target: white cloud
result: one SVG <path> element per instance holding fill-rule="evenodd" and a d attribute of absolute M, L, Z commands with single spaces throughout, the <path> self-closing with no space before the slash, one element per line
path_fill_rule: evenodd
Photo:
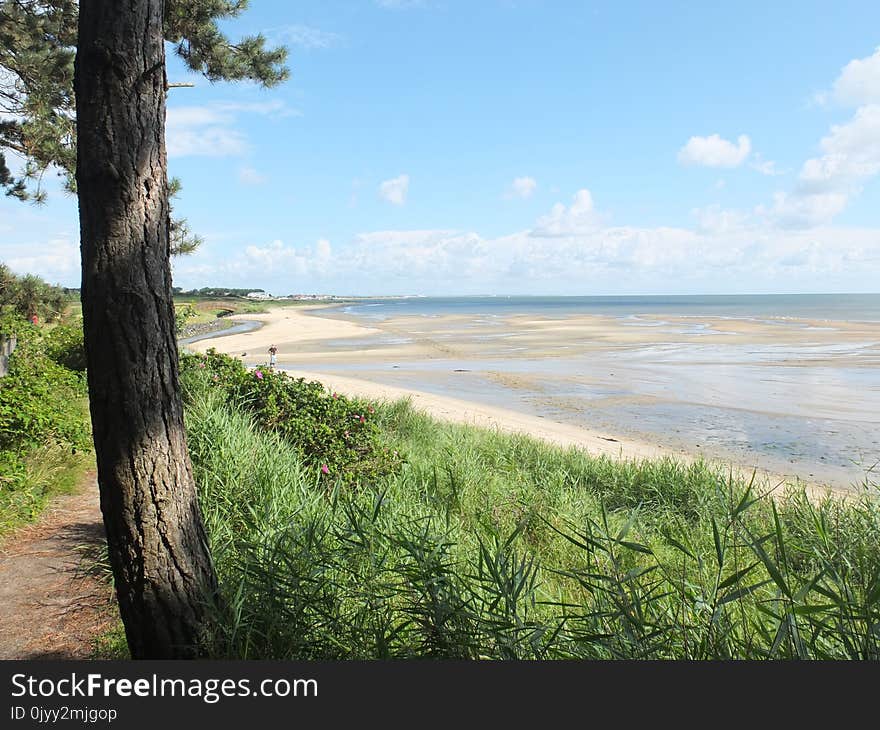
<path fill-rule="evenodd" d="M 880 46 L 872 55 L 865 58 L 852 60 L 843 68 L 839 76 L 834 82 L 830 96 L 839 103 L 852 106 L 880 103 Z M 819 101 L 825 101 L 828 97 L 827 93 L 818 94 Z"/>
<path fill-rule="evenodd" d="M 744 162 L 751 152 L 751 141 L 747 135 L 739 135 L 736 144 L 722 138 L 716 133 L 707 137 L 692 136 L 679 152 L 678 157 L 680 164 L 722 168 L 736 168 Z"/>
<path fill-rule="evenodd" d="M 480 255 L 479 246 L 480 238 L 476 234 L 442 230 L 410 231 L 380 231 L 358 235 L 351 250 L 346 258 L 349 267 L 356 271 L 377 269 L 376 261 L 381 261 L 380 267 L 387 270 L 392 275 L 404 275 L 407 270 L 414 276 L 430 276 L 432 271 L 445 273 L 470 264 L 470 259 Z"/>
<path fill-rule="evenodd" d="M 232 127 L 232 119 L 207 108 L 183 108 L 169 108 L 166 126 L 166 137 L 167 151 L 169 158 L 189 156 L 207 156 L 216 157 L 239 156 L 245 153 L 247 144 L 243 133 Z"/>
<path fill-rule="evenodd" d="M 320 239 L 316 244 L 315 251 L 315 255 L 318 260 L 323 260 L 325 261 L 330 259 L 332 255 L 332 247 L 330 241 L 326 239 Z"/>
<path fill-rule="evenodd" d="M 315 291 L 328 283 L 349 293 L 446 293 L 453 291 L 464 293 L 605 293 L 643 291 L 739 291 L 785 287 L 821 290 L 835 277 L 849 277 L 848 281 L 868 282 L 880 278 L 880 234 L 874 229 L 831 228 L 823 224 L 810 228 L 782 226 L 784 215 L 821 220 L 821 203 L 782 196 L 760 214 L 711 207 L 693 211 L 698 223 L 693 227 L 604 226 L 589 191 L 581 190 L 571 206 L 557 206 L 530 229 L 488 239 L 475 232 L 448 230 L 388 230 L 359 234 L 348 244 L 337 248 L 324 238 L 309 246 L 290 246 L 279 240 L 247 247 L 239 256 L 205 259 L 205 251 L 175 262 L 175 274 L 191 278 L 192 282 L 221 279 L 278 291 Z M 590 225 L 574 226 L 548 237 L 546 227 L 572 217 L 590 219 Z"/>
<path fill-rule="evenodd" d="M 587 293 L 591 291 L 632 291 L 639 282 L 669 282 L 672 291 L 685 281 L 720 280 L 731 290 L 748 288 L 756 280 L 772 281 L 773 277 L 821 276 L 823 271 L 864 275 L 871 270 L 880 276 L 880 234 L 871 229 L 836 229 L 822 226 L 809 229 L 780 227 L 776 218 L 785 213 L 821 217 L 816 210 L 791 211 L 793 201 L 779 198 L 763 217 L 741 211 L 724 210 L 719 206 L 693 211 L 698 220 L 697 228 L 605 226 L 588 190 L 580 190 L 571 206 L 556 206 L 531 229 L 489 240 L 473 232 L 444 230 L 384 231 L 362 234 L 334 260 L 334 270 L 345 270 L 369 280 L 397 281 L 410 291 L 417 281 L 437 292 L 448 286 L 473 286 L 475 291 L 522 291 L 523 285 L 536 289 Z M 563 227 L 572 217 L 578 221 L 589 220 L 589 224 Z M 555 233 L 548 237 L 547 228 L 552 227 Z M 824 204 L 833 209 L 833 200 Z"/>
<path fill-rule="evenodd" d="M 880 173 L 880 103 L 861 107 L 850 121 L 839 125 L 833 125 L 828 135 L 822 139 L 820 145 L 824 154 L 820 157 L 807 160 L 802 167 L 799 179 L 802 185 L 810 191 L 820 191 L 847 188 Z"/>
<path fill-rule="evenodd" d="M 245 136 L 236 126 L 237 118 L 243 114 L 252 114 L 274 118 L 300 116 L 299 112 L 289 108 L 281 101 L 269 102 L 243 103 L 226 102 L 203 106 L 170 106 L 167 111 L 166 132 L 167 153 L 169 157 L 199 156 L 220 157 L 232 157 L 244 155 L 249 147 Z"/>
<path fill-rule="evenodd" d="M 238 283 L 244 286 L 260 286 L 254 282 L 272 279 L 280 286 L 295 291 L 309 290 L 313 278 L 325 276 L 333 264 L 333 251 L 330 241 L 321 238 L 312 246 L 290 246 L 279 238 L 263 245 L 248 244 L 237 256 L 221 255 L 211 249 L 210 245 L 205 245 L 194 255 L 172 260 L 175 280 L 184 279 L 192 282 L 217 280 Z"/>
<path fill-rule="evenodd" d="M 27 244 L 4 244 L 2 250 L 2 261 L 18 274 L 36 274 L 50 282 L 77 286 L 80 278 L 80 250 L 78 242 L 69 237 L 57 237 L 33 245 Z"/>
<path fill-rule="evenodd" d="M 267 182 L 267 177 L 258 172 L 255 168 L 248 166 L 244 166 L 239 171 L 239 181 L 246 186 L 256 186 L 261 185 Z"/>
<path fill-rule="evenodd" d="M 828 134 L 820 141 L 821 155 L 808 159 L 803 163 L 794 190 L 774 192 L 772 203 L 755 207 L 754 215 L 768 227 L 786 229 L 807 229 L 828 225 L 845 210 L 850 200 L 860 193 L 865 182 L 880 174 L 880 104 L 870 104 L 860 107 L 849 121 L 832 126 Z M 701 227 L 710 230 L 722 229 L 731 221 L 715 211 L 707 210 L 698 216 Z M 766 163 L 757 156 L 752 165 L 771 175 L 777 172 L 775 166 Z"/>
<path fill-rule="evenodd" d="M 569 235 L 595 229 L 599 222 L 599 218 L 596 213 L 591 192 L 587 189 L 581 189 L 575 194 L 572 204 L 567 207 L 561 203 L 556 203 L 549 214 L 542 217 L 538 220 L 536 228 L 530 234 L 537 237 L 556 237 Z"/>
<path fill-rule="evenodd" d="M 833 126 L 820 143 L 822 155 L 805 160 L 800 172 L 796 189 L 790 195 L 778 193 L 772 209 L 782 218 L 806 225 L 815 225 L 817 221 L 827 222 L 845 209 L 850 199 L 860 194 L 863 184 L 880 173 L 880 47 L 871 56 L 850 61 L 842 70 L 829 92 L 821 92 L 814 97 L 821 103 L 833 100 L 843 105 L 858 107 L 850 120 Z"/>
<path fill-rule="evenodd" d="M 379 187 L 379 193 L 381 198 L 392 204 L 400 206 L 405 205 L 409 189 L 410 179 L 407 174 L 403 174 L 395 178 L 382 182 Z"/>
<path fill-rule="evenodd" d="M 807 193 L 797 190 L 794 194 L 779 192 L 774 194 L 773 204 L 769 206 L 757 206 L 756 214 L 765 218 L 772 224 L 784 228 L 809 228 L 828 224 L 847 207 L 848 195 L 842 192 L 829 192 Z"/>
<path fill-rule="evenodd" d="M 244 253 L 246 265 L 272 270 L 280 268 L 289 269 L 297 269 L 297 263 L 302 257 L 295 247 L 287 247 L 282 240 L 277 239 L 264 246 L 251 245 L 246 247 Z"/>
<path fill-rule="evenodd" d="M 775 161 L 767 160 L 762 159 L 760 155 L 756 154 L 750 164 L 750 167 L 760 173 L 767 176 L 778 176 L 784 174 L 784 172 L 778 169 Z"/>
<path fill-rule="evenodd" d="M 361 235 L 334 260 L 334 271 L 347 272 L 347 281 L 384 281 L 389 290 L 442 293 L 451 290 L 481 292 L 555 291 L 562 293 L 633 291 L 644 285 L 673 292 L 690 282 L 722 282 L 727 290 L 749 290 L 758 279 L 767 282 L 784 275 L 786 285 L 805 276 L 822 277 L 827 272 L 880 272 L 880 239 L 876 231 L 857 229 L 782 230 L 743 224 L 744 219 L 729 219 L 727 225 L 712 231 L 670 227 L 643 228 L 626 226 L 598 227 L 591 232 L 553 238 L 539 237 L 529 230 L 489 240 L 473 232 L 449 231 L 384 231 Z"/>
<path fill-rule="evenodd" d="M 748 225 L 749 216 L 746 212 L 721 208 L 717 203 L 703 208 L 693 209 L 692 214 L 697 222 L 697 230 L 702 233 L 719 234 L 725 234 L 742 230 Z"/>
<path fill-rule="evenodd" d="M 513 198 L 528 199 L 533 195 L 538 185 L 534 178 L 527 176 L 515 178 L 511 184 L 505 196 L 509 199 Z"/>

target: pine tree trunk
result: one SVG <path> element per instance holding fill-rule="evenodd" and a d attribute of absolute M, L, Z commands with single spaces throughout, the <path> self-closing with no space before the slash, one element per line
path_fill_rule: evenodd
<path fill-rule="evenodd" d="M 82 297 L 90 402 L 102 508 L 120 609 L 133 658 L 178 658 L 198 656 L 206 624 L 206 600 L 216 595 L 216 582 L 198 504 L 184 433 L 169 261 L 169 217 L 164 133 L 166 83 L 162 20 L 163 0 L 81 0 L 75 84 L 77 103 L 77 170 L 82 252 Z"/>

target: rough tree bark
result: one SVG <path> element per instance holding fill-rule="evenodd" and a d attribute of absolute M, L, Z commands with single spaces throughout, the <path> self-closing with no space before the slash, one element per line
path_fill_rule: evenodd
<path fill-rule="evenodd" d="M 102 507 L 118 599 L 133 658 L 178 658 L 198 656 L 207 620 L 206 601 L 216 594 L 216 580 L 201 519 L 185 438 L 180 394 L 169 259 L 169 217 L 164 133 L 166 83 L 161 0 L 81 0 L 75 82 L 77 105 L 77 171 L 82 253 L 82 296 L 89 392 Z"/>

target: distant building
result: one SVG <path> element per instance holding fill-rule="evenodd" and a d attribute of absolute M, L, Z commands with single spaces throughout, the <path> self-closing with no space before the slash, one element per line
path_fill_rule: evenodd
<path fill-rule="evenodd" d="M 319 294 L 289 294 L 285 299 L 301 301 L 320 301 L 335 300 L 339 298 L 335 295 Z"/>

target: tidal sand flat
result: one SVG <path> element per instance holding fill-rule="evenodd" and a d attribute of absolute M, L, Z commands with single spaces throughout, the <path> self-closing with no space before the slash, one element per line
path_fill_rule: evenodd
<path fill-rule="evenodd" d="M 334 308 L 280 309 L 258 317 L 264 324 L 260 330 L 197 342 L 191 347 L 200 351 L 212 346 L 255 364 L 266 361 L 269 344 L 279 346 L 279 366 L 337 383 L 338 389 L 384 396 L 419 393 L 425 409 L 485 425 L 486 419 L 562 443 L 578 443 L 593 451 L 635 457 L 661 454 L 698 455 L 788 478 L 845 489 L 874 478 L 873 468 L 880 458 L 880 295 L 854 295 L 834 297 L 482 298 L 378 300 Z"/>

